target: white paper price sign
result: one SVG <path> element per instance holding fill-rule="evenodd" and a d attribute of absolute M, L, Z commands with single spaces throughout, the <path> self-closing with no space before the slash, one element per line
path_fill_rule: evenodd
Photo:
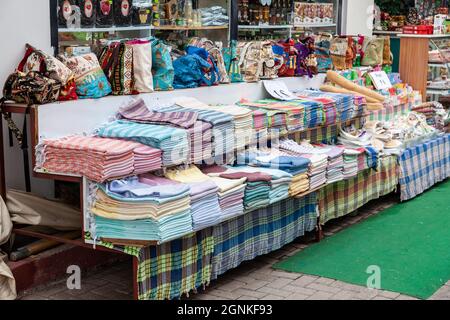
<path fill-rule="evenodd" d="M 384 90 L 392 88 L 392 85 L 389 78 L 386 73 L 387 72 L 381 71 L 376 71 L 378 72 L 373 72 L 369 73 L 370 77 L 371 78 L 374 85 L 377 90 Z"/>

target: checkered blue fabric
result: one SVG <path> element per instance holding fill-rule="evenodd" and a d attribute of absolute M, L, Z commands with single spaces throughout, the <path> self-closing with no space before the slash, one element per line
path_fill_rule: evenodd
<path fill-rule="evenodd" d="M 242 262 L 251 260 L 258 256 L 266 254 L 279 249 L 285 245 L 290 243 L 307 232 L 314 230 L 317 224 L 317 194 L 313 193 L 305 197 L 297 199 L 289 199 L 265 208 L 257 210 L 240 217 L 227 221 L 215 227 L 213 233 L 215 243 L 212 261 L 212 280 L 231 269 L 238 267 Z"/>
<path fill-rule="evenodd" d="M 399 158 L 400 176 L 399 180 L 401 192 L 401 200 L 404 201 L 411 199 L 421 194 L 435 184 L 444 180 L 450 177 L 450 133 L 443 136 L 407 149 L 403 153 Z"/>

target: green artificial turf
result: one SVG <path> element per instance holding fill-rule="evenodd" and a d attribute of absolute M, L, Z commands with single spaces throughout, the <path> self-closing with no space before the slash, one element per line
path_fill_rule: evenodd
<path fill-rule="evenodd" d="M 285 271 L 302 273 L 334 279 L 349 283 L 366 286 L 368 279 L 373 273 L 367 273 L 368 267 L 373 266 L 379 267 L 381 278 L 381 289 L 397 292 L 424 299 L 428 298 L 445 284 L 450 278 L 450 181 L 446 181 L 413 200 L 396 205 L 364 221 L 334 235 L 317 244 L 311 246 L 292 257 L 278 263 L 274 267 Z"/>

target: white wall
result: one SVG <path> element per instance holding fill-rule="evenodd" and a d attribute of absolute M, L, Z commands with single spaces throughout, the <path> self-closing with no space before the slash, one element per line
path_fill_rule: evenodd
<path fill-rule="evenodd" d="M 17 0 L 11 1 L 1 0 L 0 19 L 0 38 L 2 42 L 0 53 L 0 88 L 2 88 L 6 77 L 13 71 L 20 61 L 24 53 L 24 47 L 27 42 L 38 48 L 52 54 L 50 31 L 50 17 L 49 0 Z M 10 148 L 8 142 L 6 129 L 4 127 L 4 134 L 6 170 L 7 186 L 13 188 L 20 189 L 24 189 L 24 183 L 22 159 L 22 155 L 16 143 L 14 148 Z M 34 179 L 32 181 L 32 191 L 48 196 L 53 195 L 53 182 Z M 22 127 L 23 116 L 15 116 L 14 119 L 21 130 Z"/>
<path fill-rule="evenodd" d="M 373 16 L 372 11 L 374 4 L 374 0 L 343 0 L 343 12 L 342 31 L 342 35 L 363 35 L 368 36 L 372 35 L 373 23 Z"/>

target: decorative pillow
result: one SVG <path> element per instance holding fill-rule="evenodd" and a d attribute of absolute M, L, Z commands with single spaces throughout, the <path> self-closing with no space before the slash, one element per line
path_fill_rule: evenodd
<path fill-rule="evenodd" d="M 58 56 L 65 64 L 68 67 L 75 73 L 75 81 L 79 98 L 100 98 L 111 93 L 111 87 L 103 71 L 95 54 L 91 53 L 85 55 L 75 56 L 68 58 L 62 55 Z"/>
<path fill-rule="evenodd" d="M 131 46 L 133 50 L 133 70 L 134 80 L 133 93 L 146 93 L 153 92 L 153 86 L 152 63 L 152 52 L 151 43 L 146 40 L 136 40 L 126 43 Z"/>

